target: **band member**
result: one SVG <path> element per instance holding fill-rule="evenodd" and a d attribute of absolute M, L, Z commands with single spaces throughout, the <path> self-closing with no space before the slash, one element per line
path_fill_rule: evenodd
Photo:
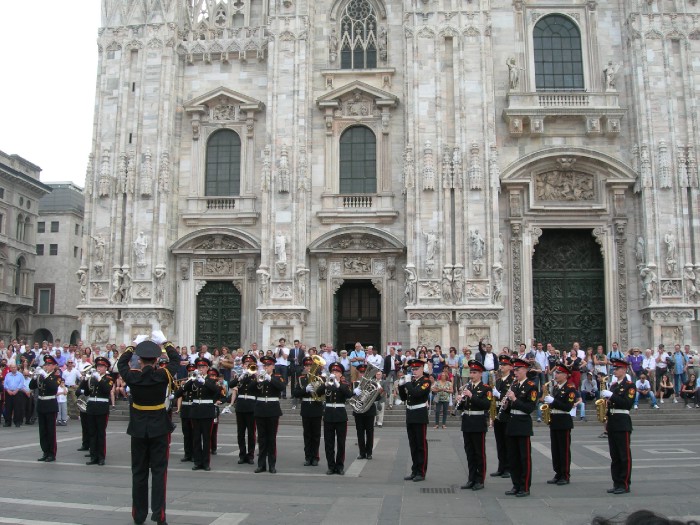
<path fill-rule="evenodd" d="M 509 415 L 506 430 L 509 464 L 513 486 L 510 490 L 505 492 L 506 495 L 514 495 L 518 497 L 525 497 L 530 495 L 531 476 L 532 471 L 530 438 L 533 434 L 531 414 L 535 409 L 538 395 L 537 387 L 534 382 L 527 377 L 529 362 L 519 358 L 513 358 L 513 364 L 515 380 L 511 388 L 506 395 L 504 401 L 508 403 L 506 410 Z"/>
<path fill-rule="evenodd" d="M 421 359 L 410 359 L 407 364 L 411 372 L 399 380 L 398 392 L 400 399 L 406 403 L 406 426 L 412 461 L 411 473 L 403 479 L 418 482 L 425 480 L 428 461 L 427 428 L 429 421 L 428 407 L 431 384 L 429 377 L 429 371 L 425 362 Z"/>
<path fill-rule="evenodd" d="M 325 389 L 326 401 L 324 415 L 324 434 L 325 452 L 328 465 L 327 475 L 337 474 L 344 475 L 345 448 L 347 432 L 347 424 L 348 420 L 345 403 L 352 395 L 350 386 L 343 376 L 345 369 L 340 363 L 334 362 L 329 367 L 330 375 L 326 383 Z"/>
<path fill-rule="evenodd" d="M 211 363 L 207 358 L 199 357 L 194 363 L 197 368 L 196 376 L 185 383 L 184 390 L 193 392 L 190 414 L 192 429 L 193 446 L 192 451 L 194 464 L 191 470 L 201 470 L 210 471 L 210 451 L 211 435 L 215 411 L 214 403 L 219 393 L 219 388 L 215 380 L 208 376 L 208 371 Z"/>
<path fill-rule="evenodd" d="M 215 414 L 213 421 L 210 440 L 210 451 L 211 455 L 217 455 L 218 443 L 218 435 L 219 419 L 221 412 L 220 405 L 227 397 L 226 387 L 224 385 L 218 370 L 214 368 L 209 368 L 208 373 L 209 377 L 217 383 L 218 392 L 214 402 Z"/>
<path fill-rule="evenodd" d="M 176 349 L 166 338 L 161 331 L 153 331 L 150 340 L 144 335 L 138 336 L 134 342 L 135 346 L 128 346 L 120 356 L 117 365 L 119 373 L 130 390 L 131 397 L 130 418 L 127 432 L 131 437 L 132 495 L 132 517 L 135 523 L 143 525 L 148 513 L 148 485 L 149 473 L 152 477 L 151 504 L 152 513 L 151 520 L 161 525 L 166 525 L 166 487 L 171 424 L 168 419 L 165 402 L 168 387 L 178 370 L 180 357 Z M 165 369 L 156 367 L 156 360 L 165 351 L 170 361 Z M 130 369 L 129 364 L 134 352 L 138 357 L 138 368 Z"/>
<path fill-rule="evenodd" d="M 57 391 L 62 379 L 54 373 L 57 363 L 53 357 L 47 354 L 44 357 L 44 363 L 31 380 L 29 385 L 29 389 L 37 389 L 37 411 L 39 423 L 40 444 L 43 454 L 37 461 L 55 462 L 57 449 L 56 440 L 56 415 L 58 411 L 58 404 L 56 398 Z"/>
<path fill-rule="evenodd" d="M 494 434 L 497 448 L 498 466 L 497 471 L 490 474 L 493 477 L 510 478 L 506 441 L 507 441 L 506 435 L 507 419 L 502 420 L 496 417 L 493 423 Z M 512 363 L 511 358 L 507 355 L 499 355 L 499 368 L 500 376 L 496 381 L 491 394 L 497 399 L 496 404 L 499 411 L 507 393 L 510 389 L 515 379 L 512 369 Z"/>
<path fill-rule="evenodd" d="M 484 488 L 486 469 L 485 436 L 488 429 L 488 411 L 491 405 L 492 393 L 490 386 L 481 382 L 482 376 L 485 369 L 483 364 L 475 360 L 469 360 L 469 382 L 457 397 L 457 409 L 462 411 L 462 422 L 461 427 L 468 464 L 468 482 L 459 488 L 464 489 L 480 490 Z"/>
<path fill-rule="evenodd" d="M 256 402 L 254 411 L 255 423 L 258 433 L 258 466 L 254 473 L 267 471 L 266 465 L 269 466 L 269 473 L 276 473 L 276 438 L 280 417 L 282 413 L 280 405 L 280 395 L 286 391 L 286 383 L 281 372 L 275 372 L 275 358 L 268 356 L 263 356 L 260 361 L 264 369 L 256 374 L 255 383 Z"/>
<path fill-rule="evenodd" d="M 106 430 L 108 422 L 110 406 L 110 396 L 113 386 L 113 379 L 107 372 L 111 365 L 108 359 L 104 357 L 98 357 L 94 360 L 95 370 L 92 374 L 81 381 L 79 389 L 87 397 L 86 412 L 84 416 L 86 417 L 89 436 L 89 448 L 90 460 L 85 464 L 90 465 L 97 464 L 101 466 L 105 464 L 106 450 Z"/>
<path fill-rule="evenodd" d="M 310 384 L 309 379 L 310 368 L 313 363 L 312 357 L 304 357 L 303 362 L 303 369 L 293 389 L 292 397 L 301 399 L 301 405 L 300 414 L 302 419 L 305 461 L 303 466 L 318 466 L 319 453 L 324 405 L 325 384 L 320 380 L 318 385 Z"/>
<path fill-rule="evenodd" d="M 613 482 L 613 488 L 607 490 L 608 493 L 617 494 L 629 493 L 630 489 L 632 462 L 630 442 L 632 427 L 629 411 L 633 406 L 636 393 L 635 383 L 627 380 L 626 375 L 628 363 L 621 359 L 613 358 L 610 362 L 616 381 L 610 385 L 610 390 L 601 390 L 601 397 L 607 400 L 607 422 L 606 426 L 611 462 L 611 474 Z"/>
<path fill-rule="evenodd" d="M 565 365 L 559 364 L 553 369 L 554 383 L 550 395 L 544 396 L 544 402 L 549 405 L 551 417 L 550 429 L 551 452 L 553 468 L 555 475 L 553 479 L 547 481 L 548 484 L 565 485 L 570 483 L 571 443 L 571 430 L 573 426 L 573 420 L 570 412 L 574 405 L 576 397 L 576 387 L 570 382 L 571 372 Z"/>
<path fill-rule="evenodd" d="M 255 396 L 257 390 L 255 373 L 251 366 L 256 366 L 256 358 L 249 354 L 242 358 L 243 372 L 229 382 L 229 388 L 232 396 L 231 403 L 235 403 L 235 408 L 239 457 L 238 464 L 254 464 L 254 457 L 256 434 L 254 413 L 256 404 Z"/>
<path fill-rule="evenodd" d="M 377 411 L 374 401 L 366 412 L 360 413 L 353 411 L 358 441 L 359 455 L 356 459 L 363 459 L 372 460 L 373 445 L 374 437 L 374 423 Z M 353 392 L 355 396 L 360 396 L 362 392 L 359 386 L 361 381 L 358 381 L 353 384 L 354 387 Z M 356 367 L 361 379 L 367 368 L 366 364 L 361 364 Z"/>
<path fill-rule="evenodd" d="M 174 393 L 174 399 L 177 400 L 182 429 L 184 452 L 184 456 L 179 460 L 182 462 L 189 462 L 193 461 L 193 440 L 192 433 L 191 412 L 192 400 L 195 393 L 191 390 L 185 391 L 185 384 L 184 381 Z M 187 374 L 191 374 L 196 371 L 195 365 L 191 363 L 187 365 Z"/>

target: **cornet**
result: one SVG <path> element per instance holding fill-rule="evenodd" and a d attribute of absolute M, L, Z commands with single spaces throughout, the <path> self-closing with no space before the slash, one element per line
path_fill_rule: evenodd
<path fill-rule="evenodd" d="M 266 373 L 263 367 L 260 369 L 256 369 L 255 374 L 257 377 L 257 382 L 260 383 L 264 382 Z"/>

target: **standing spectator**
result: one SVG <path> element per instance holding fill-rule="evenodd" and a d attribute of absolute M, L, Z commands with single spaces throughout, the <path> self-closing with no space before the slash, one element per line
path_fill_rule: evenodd
<path fill-rule="evenodd" d="M 660 399 L 661 403 L 663 403 L 663 395 L 661 395 L 661 383 L 663 382 L 663 378 L 668 372 L 668 363 L 670 360 L 670 356 L 665 350 L 664 344 L 659 344 L 657 353 L 656 358 L 656 369 L 655 373 L 657 386 L 657 395 Z"/>
<path fill-rule="evenodd" d="M 674 352 L 672 356 L 673 364 L 673 369 L 674 387 L 676 395 L 680 395 L 681 387 L 686 377 L 687 365 L 687 357 L 681 350 L 680 344 L 676 344 L 674 348 Z"/>
<path fill-rule="evenodd" d="M 656 373 L 656 359 L 653 357 L 651 349 L 645 349 L 644 356 L 642 362 L 642 370 L 647 376 L 653 389 L 658 390 L 656 382 L 655 371 Z"/>
<path fill-rule="evenodd" d="M 432 385 L 431 389 L 434 395 L 434 399 L 436 400 L 435 419 L 435 429 L 439 429 L 440 415 L 442 412 L 442 428 L 446 430 L 446 421 L 450 399 L 452 392 L 452 385 L 447 375 L 447 371 L 442 371 L 438 377 L 437 381 Z"/>
<path fill-rule="evenodd" d="M 593 357 L 594 369 L 596 374 L 608 375 L 608 366 L 609 364 L 607 356 L 605 354 L 603 345 L 598 345 L 596 352 Z"/>
<path fill-rule="evenodd" d="M 547 357 L 546 355 L 547 363 L 547 370 L 550 376 L 550 379 L 553 379 L 553 371 L 555 366 L 559 365 L 560 360 L 559 356 L 556 350 L 551 343 L 547 343 Z"/>
<path fill-rule="evenodd" d="M 489 383 L 489 377 L 497 367 L 497 361 L 495 356 L 493 353 L 492 345 L 488 344 L 484 345 L 483 338 L 479 340 L 478 349 L 478 354 L 476 357 L 476 361 L 482 364 L 484 368 L 482 375 L 482 381 L 485 385 Z"/>
<path fill-rule="evenodd" d="M 442 352 L 442 349 L 440 345 L 435 345 L 433 354 L 430 358 L 432 365 L 432 374 L 434 379 L 437 379 L 442 371 L 445 365 L 445 357 Z"/>
<path fill-rule="evenodd" d="M 383 370 L 384 360 L 380 354 L 375 350 L 373 346 L 369 345 L 367 349 L 366 363 L 374 366 L 380 370 Z"/>
<path fill-rule="evenodd" d="M 358 365 L 365 363 L 366 355 L 365 351 L 360 342 L 356 342 L 354 350 L 350 354 L 349 358 L 351 365 L 351 382 L 358 380 L 359 374 L 357 370 Z"/>
<path fill-rule="evenodd" d="M 568 356 L 565 360 L 565 364 L 571 371 L 571 381 L 578 391 L 580 389 L 581 379 L 581 371 L 582 361 L 578 354 L 577 345 L 579 344 L 575 342 L 575 347 L 571 349 Z"/>
<path fill-rule="evenodd" d="M 59 385 L 56 397 L 58 405 L 57 424 L 59 426 L 67 426 L 68 415 L 67 410 L 67 399 L 68 389 L 63 381 Z M 56 370 L 58 371 L 58 367 Z"/>
<path fill-rule="evenodd" d="M 194 351 L 195 347 L 194 346 L 190 347 L 192 352 L 189 358 L 191 364 L 194 364 L 196 360 L 202 358 L 206 359 L 210 361 L 212 357 L 208 350 L 208 346 L 203 343 L 200 347 L 199 353 Z"/>
<path fill-rule="evenodd" d="M 180 350 L 180 357 L 178 370 L 177 375 L 177 379 L 182 379 L 187 378 L 188 373 L 187 371 L 187 367 L 189 363 L 189 357 L 187 347 L 183 346 Z"/>
<path fill-rule="evenodd" d="M 388 354 L 384 357 L 383 371 L 384 375 L 388 380 L 392 382 L 396 380 L 397 372 L 401 366 L 401 362 L 400 358 L 396 353 L 396 348 L 392 346 L 393 347 L 389 347 Z"/>
<path fill-rule="evenodd" d="M 612 344 L 612 348 L 608 355 L 608 360 L 615 359 L 625 360 L 625 357 L 622 352 L 619 348 L 619 346 L 617 342 L 613 342 Z"/>
<path fill-rule="evenodd" d="M 348 354 L 347 350 L 341 350 L 340 356 L 336 362 L 337 362 L 343 366 L 344 371 L 343 375 L 346 381 L 350 384 L 351 377 L 350 373 L 351 367 L 350 359 L 348 358 Z"/>
<path fill-rule="evenodd" d="M 472 355 L 471 351 L 466 347 L 462 347 L 462 353 L 459 357 L 458 362 L 458 369 L 459 369 L 455 383 L 455 390 L 458 391 L 462 388 L 462 386 L 467 384 L 469 380 L 469 370 L 468 361 L 472 359 Z"/>
<path fill-rule="evenodd" d="M 273 356 L 275 359 L 274 372 L 282 377 L 284 389 L 280 392 L 282 399 L 287 399 L 286 388 L 288 383 L 289 361 L 289 349 L 286 345 L 286 339 L 281 337 L 278 341 L 278 345 L 275 349 Z"/>
<path fill-rule="evenodd" d="M 11 361 L 8 367 L 9 371 L 6 375 L 4 379 L 5 407 L 5 427 L 10 427 L 13 422 L 18 429 L 21 426 L 24 415 L 25 402 L 26 398 L 25 392 L 25 379 L 23 374 L 18 371 L 17 363 Z"/>
<path fill-rule="evenodd" d="M 74 366 L 73 358 L 69 358 L 66 363 L 66 369 L 63 373 L 63 377 L 67 391 L 67 414 L 70 419 L 78 419 L 79 411 L 77 407 L 77 398 L 76 391 L 77 391 L 80 378 L 80 373 Z"/>
<path fill-rule="evenodd" d="M 627 357 L 628 364 L 629 363 L 632 370 L 636 377 L 639 378 L 644 371 L 642 366 L 644 358 L 641 354 L 641 348 L 634 348 L 630 350 L 632 354 Z"/>
<path fill-rule="evenodd" d="M 685 344 L 684 349 L 684 353 L 687 359 L 687 374 L 695 373 L 697 377 L 697 373 L 695 370 L 695 353 L 691 350 L 690 345 Z"/>
<path fill-rule="evenodd" d="M 547 377 L 551 372 L 553 375 L 553 369 L 549 369 L 549 360 L 541 342 L 536 343 L 535 359 L 538 364 L 541 371 L 540 374 L 540 385 L 544 385 L 545 382 L 547 382 Z"/>
<path fill-rule="evenodd" d="M 456 393 L 456 387 L 457 379 L 459 376 L 459 359 L 457 356 L 457 351 L 455 347 L 450 347 L 448 355 L 446 359 L 446 367 L 449 371 L 452 378 L 453 388 L 453 393 Z"/>
<path fill-rule="evenodd" d="M 338 361 L 338 357 L 334 350 L 332 344 L 321 344 L 322 350 L 321 356 L 325 361 L 324 369 L 327 373 L 331 364 Z M 349 367 L 344 369 L 349 372 Z M 347 352 L 344 353 L 347 355 Z"/>
<path fill-rule="evenodd" d="M 211 364 L 211 368 L 215 369 L 218 371 L 220 367 L 221 355 L 221 354 L 220 350 L 216 347 L 215 347 L 212 353 Z"/>
<path fill-rule="evenodd" d="M 696 376 L 694 373 L 691 373 L 687 382 L 685 382 L 682 388 L 681 393 L 681 397 L 684 399 L 686 408 L 692 408 L 690 404 L 689 405 L 689 400 L 694 400 L 695 408 L 700 408 L 700 390 L 698 387 Z"/>
<path fill-rule="evenodd" d="M 387 377 L 383 378 L 382 372 L 377 372 L 375 378 L 380 384 L 380 392 L 375 402 L 377 410 L 377 414 L 375 422 L 375 426 L 382 427 L 385 413 L 385 410 L 391 408 L 390 394 L 392 389 L 392 380 Z"/>
<path fill-rule="evenodd" d="M 636 382 L 636 393 L 634 403 L 634 410 L 638 409 L 638 402 L 640 397 L 649 398 L 653 409 L 659 409 L 655 396 L 651 388 L 651 386 L 645 374 L 642 373 L 638 380 Z"/>
<path fill-rule="evenodd" d="M 295 388 L 299 376 L 302 372 L 304 368 L 303 363 L 305 353 L 299 340 L 295 338 L 292 349 L 290 347 L 289 360 L 289 372 L 290 395 L 292 390 Z M 292 409 L 297 408 L 297 398 L 292 397 Z M 298 398 L 298 402 L 301 403 L 301 398 Z"/>

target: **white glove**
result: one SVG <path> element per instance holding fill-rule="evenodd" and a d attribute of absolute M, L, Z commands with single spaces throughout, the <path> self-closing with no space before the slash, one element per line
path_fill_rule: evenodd
<path fill-rule="evenodd" d="M 139 344 L 144 341 L 148 340 L 148 336 L 146 335 L 138 335 L 133 341 L 134 346 L 138 345 Z"/>
<path fill-rule="evenodd" d="M 611 397 L 613 394 L 613 392 L 609 390 L 605 390 L 601 391 L 601 396 L 606 399 Z"/>
<path fill-rule="evenodd" d="M 404 385 L 406 381 L 406 377 L 404 376 L 400 378 L 398 384 L 400 386 Z"/>
<path fill-rule="evenodd" d="M 339 380 L 336 378 L 334 378 L 334 383 L 336 388 L 339 388 L 340 384 Z"/>
<path fill-rule="evenodd" d="M 354 394 L 358 396 L 361 394 L 362 390 L 358 387 L 353 390 Z"/>
<path fill-rule="evenodd" d="M 92 378 L 95 380 L 99 381 L 100 380 L 100 376 L 98 372 L 93 372 L 92 374 Z"/>
<path fill-rule="evenodd" d="M 430 373 L 430 369 L 428 364 L 426 363 L 423 368 L 423 373 L 428 374 Z"/>
<path fill-rule="evenodd" d="M 264 377 L 267 381 L 271 380 L 271 375 L 268 373 L 266 373 Z"/>
<path fill-rule="evenodd" d="M 545 403 L 549 404 L 553 402 L 554 400 L 554 398 L 552 396 L 548 395 L 549 396 L 545 396 L 544 399 Z"/>
<path fill-rule="evenodd" d="M 311 393 L 314 391 L 313 386 L 310 384 L 306 386 L 306 392 Z"/>
<path fill-rule="evenodd" d="M 404 377 L 406 381 L 412 381 L 413 378 L 411 373 L 409 373 L 404 376 Z"/>
<path fill-rule="evenodd" d="M 494 387 L 492 391 L 493 396 L 497 399 L 499 399 L 501 398 L 501 394 L 499 390 Z"/>
<path fill-rule="evenodd" d="M 167 397 L 171 400 L 173 400 L 175 396 L 173 395 L 175 394 L 171 394 Z"/>
<path fill-rule="evenodd" d="M 166 343 L 167 339 L 161 330 L 153 330 L 151 336 L 151 340 L 157 344 L 161 344 Z"/>
<path fill-rule="evenodd" d="M 201 376 L 197 378 L 197 381 L 202 384 L 205 383 L 205 378 L 202 376 Z"/>
<path fill-rule="evenodd" d="M 46 377 L 49 375 L 47 371 L 42 368 L 38 374 L 45 378 Z"/>
<path fill-rule="evenodd" d="M 230 414 L 231 412 L 231 410 L 229 406 L 228 406 L 221 410 L 221 414 Z"/>

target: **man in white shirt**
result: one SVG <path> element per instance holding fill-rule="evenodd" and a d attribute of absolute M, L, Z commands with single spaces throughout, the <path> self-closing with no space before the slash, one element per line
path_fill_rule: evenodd
<path fill-rule="evenodd" d="M 535 359 L 539 366 L 542 371 L 540 374 L 540 389 L 547 380 L 547 375 L 549 363 L 548 359 L 548 355 L 546 351 L 545 351 L 541 342 L 538 342 L 536 346 L 535 355 Z"/>
<path fill-rule="evenodd" d="M 367 353 L 366 362 L 376 367 L 380 370 L 383 370 L 383 360 L 382 356 L 375 351 L 374 347 L 371 345 L 367 347 Z"/>
<path fill-rule="evenodd" d="M 197 359 L 201 358 L 205 358 L 211 361 L 211 355 L 208 351 L 208 346 L 204 344 L 200 348 L 200 352 L 192 352 L 189 356 L 190 364 L 194 364 Z"/>
<path fill-rule="evenodd" d="M 581 359 L 582 361 L 586 359 L 586 355 L 585 351 L 580 348 L 580 346 L 579 342 L 574 342 L 572 348 L 576 350 L 577 357 Z"/>
<path fill-rule="evenodd" d="M 663 377 L 668 371 L 667 359 L 671 357 L 665 350 L 665 344 L 659 344 L 657 353 L 656 358 L 656 369 L 655 373 L 656 387 L 656 396 L 660 396 L 660 387 Z"/>
<path fill-rule="evenodd" d="M 648 348 L 644 353 L 644 357 L 642 361 L 642 370 L 646 375 L 653 389 L 655 384 L 656 359 L 653 355 L 652 350 Z"/>
<path fill-rule="evenodd" d="M 333 344 L 327 344 L 329 345 L 322 344 L 323 347 L 321 356 L 325 361 L 324 370 L 327 372 L 330 365 L 338 361 L 338 357 L 333 348 Z"/>
<path fill-rule="evenodd" d="M 634 404 L 634 410 L 638 409 L 638 402 L 640 397 L 649 398 L 653 409 L 659 409 L 654 393 L 651 388 L 651 385 L 647 379 L 646 374 L 642 373 L 639 378 L 636 382 L 636 394 Z"/>
<path fill-rule="evenodd" d="M 62 372 L 62 377 L 68 390 L 67 395 L 67 408 L 68 416 L 72 419 L 78 419 L 79 411 L 77 407 L 77 400 L 76 391 L 80 382 L 80 372 L 75 367 L 73 357 L 66 360 L 66 370 Z"/>
<path fill-rule="evenodd" d="M 286 389 L 288 381 L 289 361 L 289 349 L 286 345 L 286 338 L 280 338 L 277 346 L 273 351 L 274 358 L 276 359 L 274 369 L 275 373 L 281 374 L 284 380 L 285 389 L 282 393 L 282 398 L 286 400 Z"/>

